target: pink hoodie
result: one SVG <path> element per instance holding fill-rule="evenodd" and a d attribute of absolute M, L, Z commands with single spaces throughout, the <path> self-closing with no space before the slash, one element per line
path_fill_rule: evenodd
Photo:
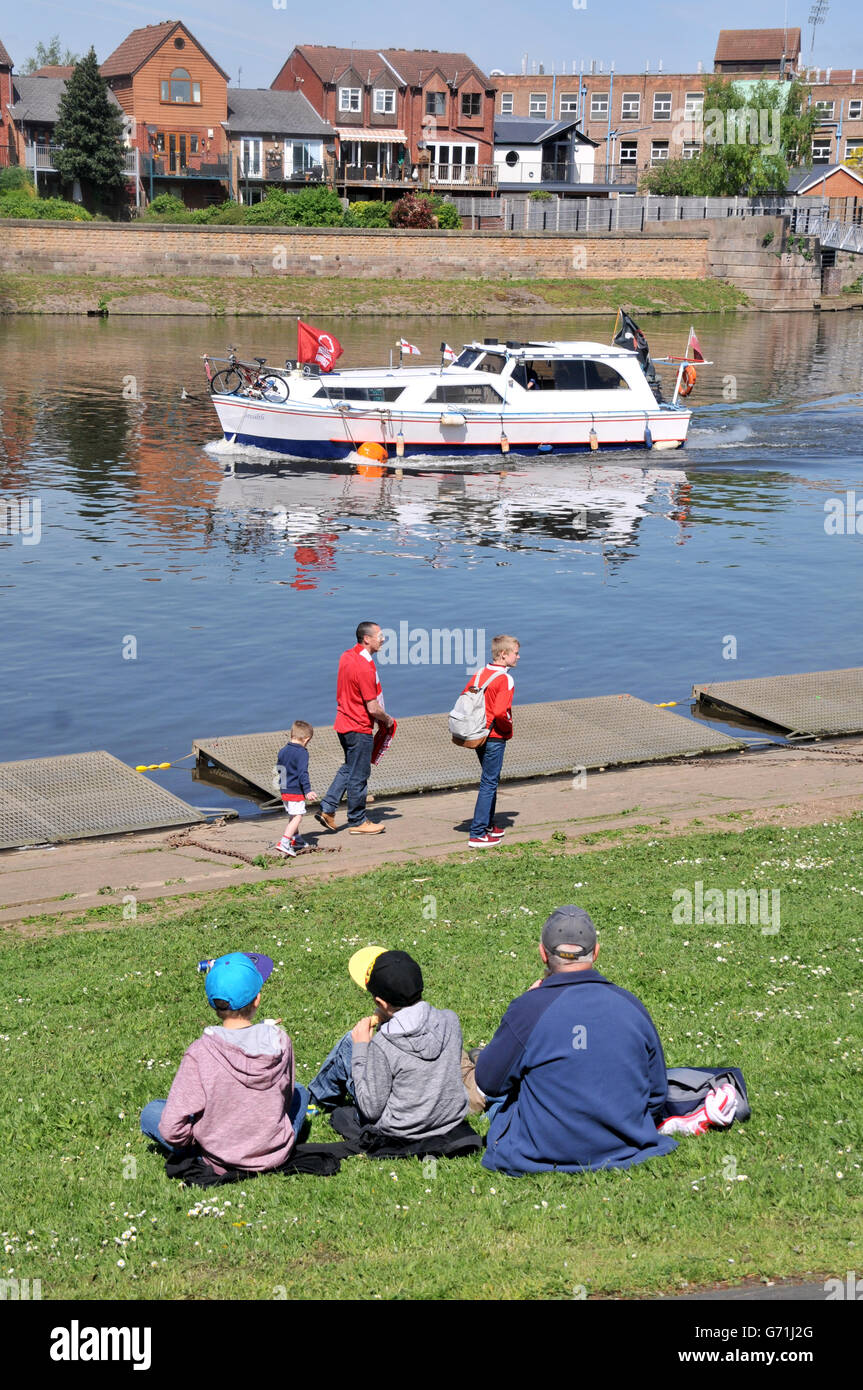
<path fill-rule="evenodd" d="M 271 1021 L 263 1021 L 246 1029 L 227 1030 L 221 1027 L 211 1027 L 187 1049 L 171 1087 L 159 1127 L 166 1142 L 180 1147 L 195 1140 L 216 1172 L 231 1167 L 260 1171 L 276 1168 L 291 1154 L 296 1139 L 288 1114 L 294 1088 L 295 1068 L 291 1039 Z"/>

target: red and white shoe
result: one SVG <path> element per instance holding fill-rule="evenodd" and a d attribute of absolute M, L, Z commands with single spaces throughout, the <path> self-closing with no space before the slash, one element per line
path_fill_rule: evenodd
<path fill-rule="evenodd" d="M 506 832 L 505 828 L 490 827 L 487 832 L 488 838 L 498 841 L 502 840 Z"/>
<path fill-rule="evenodd" d="M 656 1127 L 664 1135 L 700 1135 L 713 1127 L 728 1127 L 735 1118 L 738 1102 L 737 1092 L 730 1083 L 726 1083 L 709 1093 L 702 1105 L 696 1110 L 687 1115 L 670 1117 Z"/>
<path fill-rule="evenodd" d="M 482 837 L 469 837 L 469 847 L 476 848 L 494 847 L 500 844 L 500 837 L 496 837 L 487 832 Z"/>

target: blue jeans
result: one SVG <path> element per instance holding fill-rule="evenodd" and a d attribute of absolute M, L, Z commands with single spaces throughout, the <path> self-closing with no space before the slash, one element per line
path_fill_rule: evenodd
<path fill-rule="evenodd" d="M 349 1101 L 355 1104 L 355 1096 L 352 1078 L 352 1056 L 353 1046 L 351 1033 L 347 1032 L 337 1043 L 328 1055 L 318 1073 L 309 1084 L 310 1101 L 325 1109 L 332 1109 Z"/>
<path fill-rule="evenodd" d="M 160 1099 L 149 1102 L 141 1113 L 140 1125 L 142 1133 L 153 1140 L 165 1151 L 172 1154 L 180 1154 L 195 1150 L 197 1146 L 194 1141 L 186 1146 L 175 1146 L 168 1143 L 163 1137 L 159 1128 L 159 1124 L 167 1101 Z M 309 1101 L 309 1095 L 305 1086 L 296 1083 L 288 1112 L 295 1135 L 298 1139 L 303 1126 Z"/>
<path fill-rule="evenodd" d="M 346 760 L 336 774 L 322 801 L 322 810 L 330 815 L 334 814 L 345 792 L 347 793 L 348 821 L 349 826 L 359 826 L 365 821 L 367 785 L 370 773 L 373 744 L 373 735 L 351 731 L 346 733 L 339 733 L 338 737 Z"/>
<path fill-rule="evenodd" d="M 471 838 L 483 837 L 494 824 L 497 791 L 506 745 L 506 740 L 488 737 L 476 750 L 482 770 L 479 789 L 470 831 Z"/>

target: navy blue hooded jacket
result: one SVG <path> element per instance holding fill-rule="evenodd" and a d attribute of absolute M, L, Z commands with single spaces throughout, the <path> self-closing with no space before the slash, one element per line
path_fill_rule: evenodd
<path fill-rule="evenodd" d="M 667 1091 L 667 1074 L 661 1042 L 648 1012 L 638 999 L 592 970 L 556 973 L 512 1002 L 490 1044 L 481 1052 L 476 1065 L 476 1083 L 487 1096 L 507 1096 L 505 1104 L 492 1120 L 483 1166 L 513 1175 L 554 1169 L 571 1172 L 614 1166 L 625 1167 L 674 1150 L 677 1142 L 658 1133 L 655 1120 L 661 1118 Z"/>

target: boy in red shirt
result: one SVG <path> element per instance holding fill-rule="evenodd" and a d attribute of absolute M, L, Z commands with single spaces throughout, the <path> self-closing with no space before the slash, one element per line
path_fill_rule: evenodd
<path fill-rule="evenodd" d="M 491 650 L 492 660 L 468 682 L 464 692 L 488 682 L 485 692 L 487 739 L 475 749 L 482 769 L 481 778 L 468 844 L 472 848 L 483 848 L 499 844 L 505 832 L 495 827 L 494 822 L 497 790 L 507 741 L 512 737 L 512 707 L 514 683 L 509 671 L 518 664 L 520 649 L 519 639 L 502 633 L 492 639 Z"/>
<path fill-rule="evenodd" d="M 373 657 L 383 644 L 382 628 L 372 622 L 362 622 L 356 629 L 357 645 L 342 654 L 339 664 L 337 682 L 337 715 L 334 726 L 346 759 L 323 798 L 316 820 L 330 830 L 336 830 L 335 813 L 343 795 L 347 792 L 348 824 L 350 834 L 377 834 L 383 832 L 385 826 L 366 820 L 367 783 L 370 774 L 375 724 L 391 728 L 395 722 L 383 709 L 381 687 Z"/>

